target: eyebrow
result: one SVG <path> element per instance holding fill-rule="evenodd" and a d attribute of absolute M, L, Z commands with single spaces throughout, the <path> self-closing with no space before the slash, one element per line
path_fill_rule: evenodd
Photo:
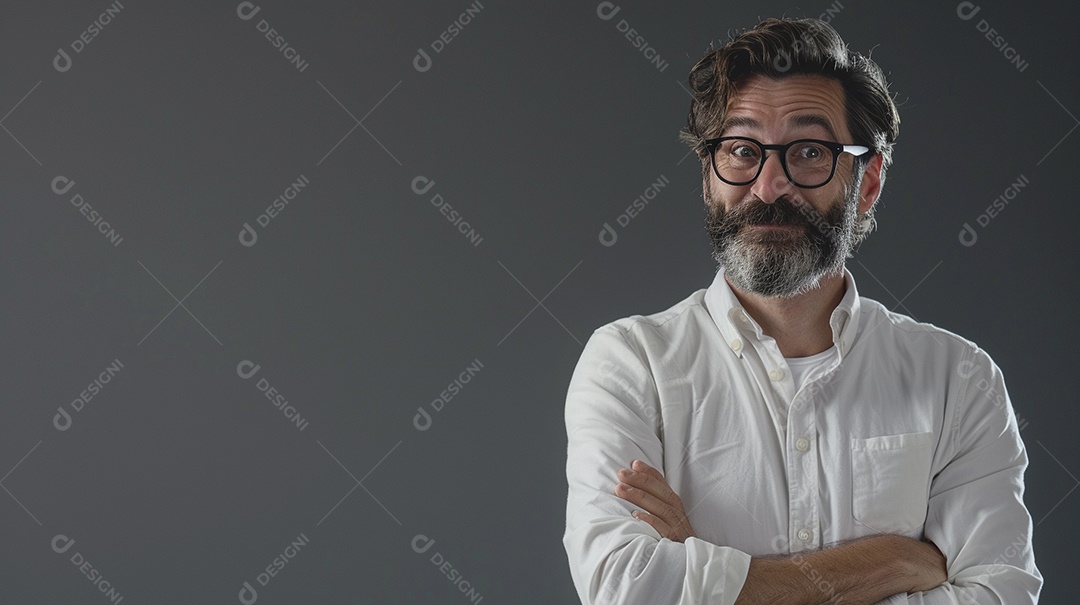
<path fill-rule="evenodd" d="M 826 130 L 833 140 L 837 140 L 837 136 L 831 124 L 827 118 L 819 115 L 810 114 L 808 115 L 797 115 L 792 120 L 792 125 L 797 127 L 818 126 Z"/>
<path fill-rule="evenodd" d="M 837 136 L 830 121 L 826 117 L 814 114 L 802 114 L 791 117 L 791 125 L 795 127 L 800 127 L 817 126 L 822 128 L 827 131 L 829 135 L 833 140 L 837 140 Z M 760 122 L 747 116 L 733 116 L 725 120 L 721 129 L 721 133 L 726 133 L 729 129 L 738 127 L 761 130 L 762 126 Z"/>
<path fill-rule="evenodd" d="M 726 119 L 722 125 L 721 133 L 727 132 L 730 128 L 741 127 L 752 129 L 761 129 L 761 124 L 756 120 L 746 116 L 734 116 Z"/>

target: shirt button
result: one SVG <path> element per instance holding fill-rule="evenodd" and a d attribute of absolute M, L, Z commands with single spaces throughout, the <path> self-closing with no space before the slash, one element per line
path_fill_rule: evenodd
<path fill-rule="evenodd" d="M 798 539 L 804 542 L 806 542 L 810 540 L 812 536 L 811 532 L 806 529 L 800 529 L 797 535 Z"/>
<path fill-rule="evenodd" d="M 740 351 L 743 345 L 741 339 L 735 338 L 730 343 L 731 348 L 736 352 Z"/>
<path fill-rule="evenodd" d="M 770 370 L 768 374 L 769 378 L 773 381 L 779 381 L 783 379 L 784 375 L 783 371 L 779 368 L 775 368 Z"/>
<path fill-rule="evenodd" d="M 798 438 L 795 444 L 796 449 L 801 452 L 806 452 L 810 446 L 810 441 L 806 438 Z"/>

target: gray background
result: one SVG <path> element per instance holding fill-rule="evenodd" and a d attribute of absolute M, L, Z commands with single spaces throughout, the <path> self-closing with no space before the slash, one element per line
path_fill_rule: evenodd
<path fill-rule="evenodd" d="M 561 541 L 565 499 L 563 404 L 569 376 L 592 329 L 624 315 L 661 311 L 709 283 L 714 268 L 703 223 L 699 169 L 676 136 L 687 111 L 686 72 L 711 43 L 766 16 L 829 16 L 847 42 L 885 67 L 900 105 L 903 129 L 878 213 L 880 225 L 850 264 L 863 295 L 979 342 L 1003 367 L 1031 459 L 1026 485 L 1046 603 L 1063 603 L 1078 592 L 1076 404 L 1073 390 L 1077 259 L 1076 156 L 1080 141 L 1074 4 L 981 2 L 973 20 L 960 19 L 956 3 L 690 2 L 662 6 L 622 0 L 614 19 L 600 19 L 596 3 L 482 1 L 482 10 L 437 54 L 430 46 L 471 4 L 322 2 L 315 5 L 259 0 L 260 13 L 245 22 L 232 1 L 158 5 L 131 0 L 78 54 L 70 46 L 110 4 L 103 2 L 6 1 L 0 21 L 0 190 L 3 194 L 0 335 L 0 602 L 109 602 L 70 559 L 76 551 L 130 603 L 235 603 L 245 580 L 258 588 L 258 603 L 466 603 L 468 598 L 430 559 L 437 552 L 489 603 L 575 602 Z M 60 432 L 52 419 L 117 358 L 124 368 Z M 302 174 L 311 183 L 245 247 L 237 236 Z M 419 432 L 412 418 L 477 359 L 484 368 Z M 605 247 L 597 235 L 661 176 L 671 183 Z M 1022 176 L 1031 183 L 985 227 L 976 221 L 995 198 Z M 79 193 L 124 239 L 115 247 L 69 201 Z M 310 423 L 300 431 L 256 387 L 263 377 Z M 302 533 L 309 541 L 265 587 L 255 578 Z M 475 247 L 430 201 L 438 193 L 483 237 Z M 257 30 L 263 18 L 309 65 L 301 72 Z M 1022 72 L 979 32 L 983 19 L 1029 64 Z M 618 31 L 624 19 L 668 65 L 660 70 Z M 257 378 L 240 379 L 236 366 L 245 359 L 260 365 Z M 420 533 L 436 542 L 424 555 L 410 547 Z M 977 228 L 975 246 L 957 239 L 965 222 Z M 52 65 L 60 47 L 73 58 L 67 72 Z M 58 175 L 76 182 L 64 196 L 51 190 Z M 76 541 L 64 555 L 50 547 L 60 534 Z M 413 67 L 420 47 L 433 58 L 427 72 Z M 422 196 L 411 189 L 418 175 L 436 183 Z"/>

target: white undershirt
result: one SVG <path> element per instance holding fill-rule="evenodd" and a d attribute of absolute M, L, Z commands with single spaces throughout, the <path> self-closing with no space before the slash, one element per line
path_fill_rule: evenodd
<path fill-rule="evenodd" d="M 789 358 L 785 357 L 785 360 L 788 365 L 793 379 L 796 393 L 800 390 L 807 377 L 820 371 L 824 371 L 831 363 L 836 356 L 837 352 L 836 346 L 834 345 L 824 351 L 807 357 L 797 357 Z"/>

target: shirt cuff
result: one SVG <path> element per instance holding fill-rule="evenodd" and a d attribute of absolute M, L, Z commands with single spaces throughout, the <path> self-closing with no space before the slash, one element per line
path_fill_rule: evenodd
<path fill-rule="evenodd" d="M 690 602 L 699 603 L 721 603 L 725 605 L 733 605 L 738 597 L 747 578 L 751 558 L 750 554 L 731 548 L 724 548 L 725 560 L 723 565 L 715 565 L 717 546 L 695 537 L 689 537 L 683 542 L 686 549 L 688 572 L 693 569 L 704 570 L 699 581 L 693 582 L 689 585 L 699 587 L 703 591 L 699 598 L 691 597 Z M 707 564 L 710 560 L 714 561 L 712 565 Z"/>

